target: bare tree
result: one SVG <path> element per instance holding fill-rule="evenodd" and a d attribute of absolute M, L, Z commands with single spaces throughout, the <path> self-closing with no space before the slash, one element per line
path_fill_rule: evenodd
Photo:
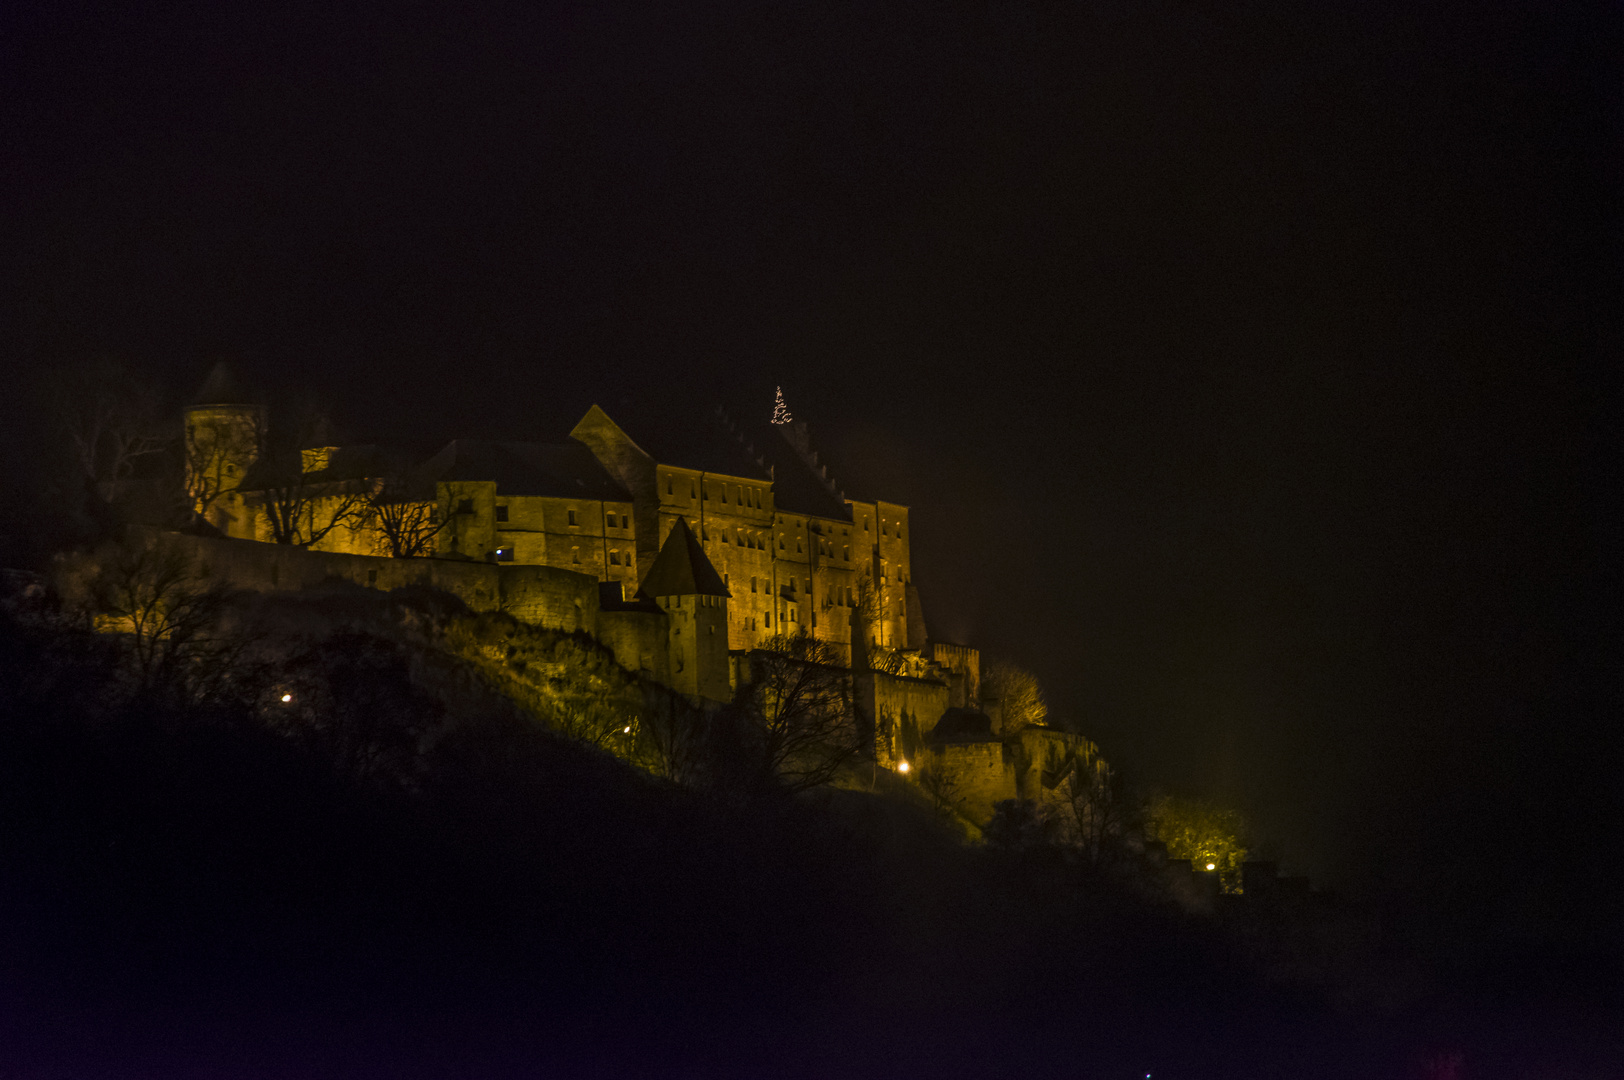
<path fill-rule="evenodd" d="M 651 687 L 645 689 L 645 705 L 636 718 L 630 721 L 634 761 L 651 773 L 679 783 L 694 785 L 703 783 L 708 777 L 709 757 L 715 748 L 709 743 L 705 714 L 677 695 L 667 690 Z"/>
<path fill-rule="evenodd" d="M 364 494 L 364 505 L 358 514 L 383 537 L 392 558 L 410 558 L 426 556 L 432 552 L 434 538 L 451 523 L 453 516 L 448 505 L 443 507 L 433 499 L 414 498 L 410 492 L 411 485 L 406 478 L 392 475 L 371 486 Z"/>
<path fill-rule="evenodd" d="M 361 631 L 342 630 L 316 642 L 286 662 L 261 712 L 270 726 L 328 762 L 340 775 L 365 783 L 414 785 L 422 773 L 424 755 L 445 727 L 445 709 L 440 701 L 416 681 L 409 651 L 400 644 Z"/>
<path fill-rule="evenodd" d="M 368 492 L 365 480 L 332 476 L 326 445 L 332 439 L 331 426 L 324 414 L 309 408 L 273 445 L 263 468 L 259 470 L 255 487 L 274 543 L 308 548 L 319 543 L 340 526 L 356 526 L 366 520 Z"/>
<path fill-rule="evenodd" d="M 228 591 L 207 579 L 187 549 L 178 541 L 161 537 L 150 542 L 132 540 L 105 548 L 96 556 L 97 568 L 90 585 L 91 612 L 98 630 L 127 635 L 132 672 L 138 694 L 149 694 L 163 690 L 178 691 L 192 697 L 207 697 L 228 674 L 236 644 L 221 632 L 221 617 L 229 601 Z"/>
<path fill-rule="evenodd" d="M 959 784 L 951 774 L 934 762 L 927 755 L 919 760 L 915 774 L 916 782 L 931 800 L 936 812 L 946 818 L 958 817 L 960 797 Z"/>
<path fill-rule="evenodd" d="M 842 667 L 837 649 L 804 633 L 770 638 L 750 656 L 752 681 L 740 688 L 733 705 L 755 726 L 763 769 L 794 792 L 828 783 L 862 750 L 863 742 L 858 727 L 849 672 Z"/>
<path fill-rule="evenodd" d="M 854 612 L 856 626 L 862 638 L 862 644 L 871 656 L 879 645 L 878 630 L 882 616 L 880 592 L 869 574 L 859 574 L 856 581 Z"/>
<path fill-rule="evenodd" d="M 258 458 L 265 439 L 263 415 L 258 409 L 244 409 L 210 417 L 207 422 L 189 424 L 182 441 L 183 474 L 182 493 L 193 522 L 206 521 L 213 506 L 225 496 L 239 490 L 246 471 Z"/>
<path fill-rule="evenodd" d="M 66 437 L 76 469 L 105 501 L 116 499 L 121 483 L 130 479 L 140 459 L 162 452 L 169 440 L 161 416 L 159 396 L 153 387 L 113 361 L 103 361 L 67 370 L 54 379 L 49 398 L 58 424 Z"/>
<path fill-rule="evenodd" d="M 1091 862 L 1099 862 L 1112 839 L 1121 835 L 1124 823 L 1124 810 L 1118 794 L 1116 777 L 1106 762 L 1095 754 L 1078 756 L 1071 771 L 1055 790 L 1055 796 L 1060 804 L 1070 838 Z"/>
<path fill-rule="evenodd" d="M 1009 734 L 1028 726 L 1042 724 L 1047 716 L 1047 708 L 1039 681 L 1032 673 L 1007 662 L 998 661 L 989 665 L 982 674 L 981 689 L 983 702 L 997 706 L 1002 714 L 1001 733 Z"/>

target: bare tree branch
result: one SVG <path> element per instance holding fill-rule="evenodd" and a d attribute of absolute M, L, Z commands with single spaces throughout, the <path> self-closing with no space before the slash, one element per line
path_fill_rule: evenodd
<path fill-rule="evenodd" d="M 862 750 L 849 672 L 842 667 L 835 648 L 804 633 L 768 639 L 751 657 L 752 681 L 741 689 L 734 705 L 742 708 L 757 727 L 763 767 L 794 792 L 828 783 Z"/>

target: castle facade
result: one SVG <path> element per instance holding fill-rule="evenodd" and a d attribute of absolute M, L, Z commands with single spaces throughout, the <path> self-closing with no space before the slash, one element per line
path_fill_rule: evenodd
<path fill-rule="evenodd" d="M 1085 740 L 1049 729 L 997 734 L 980 708 L 980 655 L 970 646 L 929 641 L 913 571 L 909 507 L 891 501 L 849 498 L 810 446 L 808 428 L 778 409 L 773 422 L 742 422 L 721 409 L 676 428 L 630 431 L 594 405 L 561 441 L 546 443 L 457 439 L 428 451 L 372 444 L 340 444 L 317 429 L 289 437 L 266 429 L 264 412 L 218 367 L 185 414 L 186 481 L 198 529 L 221 539 L 258 542 L 209 557 L 255 588 L 307 587 L 317 579 L 339 578 L 381 589 L 417 582 L 451 590 L 475 608 L 498 607 L 550 628 L 590 633 L 612 649 L 621 663 L 696 700 L 728 701 L 748 674 L 747 656 L 771 637 L 805 634 L 822 641 L 850 671 L 858 706 L 873 728 L 875 763 L 905 770 L 908 759 L 933 761 L 936 775 L 953 777 L 983 816 L 999 798 L 1029 797 L 1096 753 Z"/>

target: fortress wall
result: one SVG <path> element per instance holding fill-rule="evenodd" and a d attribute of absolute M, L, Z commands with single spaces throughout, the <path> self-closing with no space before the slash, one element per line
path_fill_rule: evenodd
<path fill-rule="evenodd" d="M 623 611 L 599 611 L 597 619 L 597 638 L 613 652 L 618 662 L 630 671 L 642 673 L 663 684 L 669 685 L 670 675 L 668 659 L 668 629 L 666 617 L 661 613 L 627 610 Z"/>
<path fill-rule="evenodd" d="M 1097 746 L 1082 736 L 1056 729 L 1029 727 L 1019 732 L 1009 740 L 1013 749 L 1017 795 L 1022 799 L 1043 800 L 1046 788 L 1052 787 L 1077 764 L 1090 765 L 1098 755 Z"/>
<path fill-rule="evenodd" d="M 962 681 L 955 689 L 954 707 L 978 708 L 980 694 L 980 651 L 973 647 L 941 642 L 931 642 L 927 653 L 934 661 L 958 675 Z M 964 700 L 957 698 L 961 692 Z"/>
<path fill-rule="evenodd" d="M 889 767 L 897 760 L 915 755 L 949 706 L 949 686 L 937 680 L 895 675 L 877 671 L 853 672 L 858 708 L 874 723 L 876 752 L 882 765 Z"/>
<path fill-rule="evenodd" d="M 585 575 L 546 566 L 499 567 L 491 564 L 433 559 L 398 559 L 307 550 L 289 546 L 171 534 L 166 538 L 187 546 L 206 576 L 243 589 L 265 592 L 309 589 L 337 580 L 384 591 L 413 586 L 432 588 L 454 595 L 476 611 L 502 610 L 542 628 L 595 633 L 598 619 L 597 581 Z"/>
<path fill-rule="evenodd" d="M 996 802 L 1016 797 L 1016 778 L 1014 764 L 1001 741 L 982 740 L 970 742 L 946 742 L 929 745 L 921 754 L 921 769 L 940 782 L 942 795 L 966 818 L 977 825 L 983 825 L 991 819 Z"/>
<path fill-rule="evenodd" d="M 588 575 L 549 566 L 528 566 L 479 567 L 489 571 L 500 587 L 500 608 L 514 617 L 537 626 L 569 632 L 578 631 L 596 635 L 600 611 L 597 579 Z"/>

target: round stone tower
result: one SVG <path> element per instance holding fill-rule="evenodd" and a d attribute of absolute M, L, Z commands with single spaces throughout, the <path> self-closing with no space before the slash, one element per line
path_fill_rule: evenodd
<path fill-rule="evenodd" d="M 184 411 L 184 470 L 185 494 L 197 523 L 208 523 L 226 535 L 252 538 L 253 530 L 241 488 L 246 476 L 261 454 L 264 434 L 264 411 L 241 387 L 226 363 L 217 363 Z"/>

